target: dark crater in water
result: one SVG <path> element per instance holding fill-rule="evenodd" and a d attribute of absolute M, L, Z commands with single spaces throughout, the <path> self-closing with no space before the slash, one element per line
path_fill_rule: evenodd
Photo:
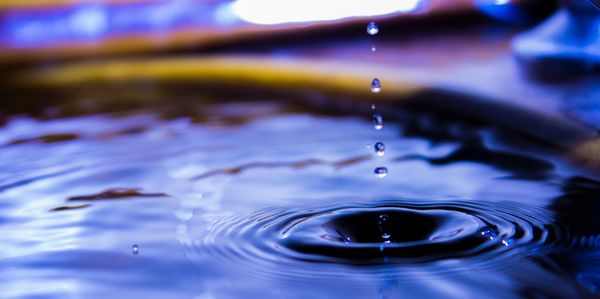
<path fill-rule="evenodd" d="M 283 238 L 282 242 L 288 247 L 299 252 L 347 259 L 362 260 L 382 258 L 398 258 L 405 259 L 432 258 L 451 255 L 458 255 L 482 244 L 488 240 L 478 233 L 486 224 L 478 218 L 463 212 L 443 209 L 415 209 L 389 206 L 391 207 L 361 208 L 353 208 L 340 210 L 329 214 L 315 216 L 294 226 L 289 233 L 289 237 Z"/>
<path fill-rule="evenodd" d="M 421 212 L 402 209 L 374 209 L 369 211 L 361 211 L 345 215 L 341 215 L 323 224 L 322 227 L 329 232 L 340 232 L 345 236 L 342 240 L 346 243 L 380 243 L 384 241 L 390 241 L 396 243 L 415 242 L 430 239 L 435 232 L 442 226 L 448 222 L 453 215 L 444 215 L 450 212 L 440 211 L 433 213 Z M 463 229 L 456 229 L 459 231 Z"/>
<path fill-rule="evenodd" d="M 507 202 L 502 203 L 447 200 L 424 200 L 414 201 L 399 199 L 374 202 L 368 200 L 327 206 L 289 207 L 284 209 L 272 208 L 245 218 L 238 215 L 222 221 L 203 238 L 205 245 L 222 255 L 227 260 L 238 259 L 254 261 L 260 263 L 280 263 L 285 261 L 294 265 L 307 265 L 306 262 L 361 266 L 377 266 L 371 269 L 377 271 L 381 265 L 413 265 L 438 261 L 468 259 L 473 263 L 490 264 L 497 268 L 513 265 L 510 258 L 511 254 L 528 255 L 561 244 L 568 246 L 567 234 L 559 228 L 542 208 Z M 294 275 L 295 269 L 285 275 Z M 298 272 L 310 272 L 310 268 Z"/>

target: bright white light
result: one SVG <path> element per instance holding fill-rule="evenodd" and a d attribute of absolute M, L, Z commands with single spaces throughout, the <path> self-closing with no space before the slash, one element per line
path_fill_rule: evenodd
<path fill-rule="evenodd" d="M 266 25 L 271 24 L 298 22 L 321 21 L 327 21 L 351 17 L 362 17 L 382 15 L 398 12 L 410 12 L 417 9 L 422 0 L 286 0 L 236 0 L 230 7 L 233 13 L 247 22 Z"/>
<path fill-rule="evenodd" d="M 497 5 L 505 5 L 509 3 L 511 1 L 509 0 L 494 0 L 494 4 Z"/>
<path fill-rule="evenodd" d="M 96 7 L 89 7 L 80 10 L 70 17 L 70 27 L 77 32 L 86 35 L 90 36 L 94 36 L 103 33 L 107 29 L 108 25 L 108 19 L 103 9 Z"/>

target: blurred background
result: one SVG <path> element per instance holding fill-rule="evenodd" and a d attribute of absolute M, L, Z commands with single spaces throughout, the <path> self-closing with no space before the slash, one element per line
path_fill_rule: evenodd
<path fill-rule="evenodd" d="M 368 77 L 391 72 L 389 80 L 427 88 L 457 91 L 483 98 L 511 102 L 547 111 L 565 113 L 592 125 L 597 123 L 595 114 L 589 111 L 590 102 L 598 98 L 593 78 L 598 72 L 598 12 L 593 1 L 581 0 L 563 1 L 507 0 L 436 0 L 372 1 L 366 5 L 360 1 L 270 1 L 266 0 L 206 1 L 183 0 L 167 1 L 145 0 L 81 1 L 51 0 L 27 0 L 0 2 L 0 64 L 3 94 L 2 111 L 33 111 L 53 105 L 53 101 L 90 97 L 80 92 L 91 92 L 90 84 L 103 81 L 102 91 L 116 83 L 147 87 L 189 82 L 209 88 L 219 82 L 274 91 L 304 84 L 304 78 L 292 78 L 284 84 L 240 76 L 249 68 L 259 76 L 280 78 L 279 73 L 296 73 L 310 67 L 301 65 L 304 61 L 336 63 L 328 71 L 353 77 Z M 300 63 L 289 67 L 281 65 L 268 76 L 260 66 L 270 61 Z M 366 23 L 374 20 L 382 29 L 376 37 L 365 33 Z M 60 96 L 36 97 L 36 92 L 61 92 Z M 400 96 L 390 91 L 390 98 Z"/>

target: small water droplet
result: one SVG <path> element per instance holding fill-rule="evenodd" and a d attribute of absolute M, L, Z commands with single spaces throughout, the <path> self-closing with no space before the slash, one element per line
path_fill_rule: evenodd
<path fill-rule="evenodd" d="M 381 130 L 383 127 L 383 117 L 379 114 L 373 114 L 373 125 L 375 130 Z"/>
<path fill-rule="evenodd" d="M 374 21 L 372 21 L 368 24 L 367 29 L 367 33 L 370 35 L 376 35 L 379 31 L 379 29 L 377 25 Z"/>
<path fill-rule="evenodd" d="M 372 46 L 371 48 L 371 52 L 375 52 L 377 50 L 375 46 Z"/>
<path fill-rule="evenodd" d="M 368 143 L 366 146 L 367 149 L 370 149 L 371 147 L 370 143 L 369 145 Z"/>
<path fill-rule="evenodd" d="M 376 167 L 374 171 L 375 175 L 379 178 L 383 178 L 387 176 L 388 172 L 388 169 L 385 167 Z"/>
<path fill-rule="evenodd" d="M 139 246 L 136 244 L 135 243 L 132 247 L 132 251 L 133 255 L 138 255 L 139 253 Z"/>
<path fill-rule="evenodd" d="M 383 156 L 385 152 L 385 144 L 382 142 L 376 142 L 374 146 L 375 151 L 378 156 Z"/>
<path fill-rule="evenodd" d="M 374 93 L 379 93 L 381 90 L 381 84 L 379 79 L 375 78 L 374 78 L 371 83 L 371 91 Z"/>
<path fill-rule="evenodd" d="M 375 110 L 376 109 L 376 105 L 375 104 L 371 104 L 371 110 Z"/>
<path fill-rule="evenodd" d="M 383 215 L 379 215 L 378 223 L 379 227 L 379 229 L 382 235 L 381 236 L 384 242 L 385 243 L 389 243 L 391 235 L 389 233 L 389 216 L 382 214 Z"/>
<path fill-rule="evenodd" d="M 507 247 L 512 245 L 514 243 L 514 239 L 510 238 L 502 240 L 502 244 Z"/>
<path fill-rule="evenodd" d="M 497 237 L 498 233 L 495 229 L 487 227 L 488 228 L 483 228 L 480 232 L 481 235 L 490 239 L 490 240 L 494 240 Z"/>

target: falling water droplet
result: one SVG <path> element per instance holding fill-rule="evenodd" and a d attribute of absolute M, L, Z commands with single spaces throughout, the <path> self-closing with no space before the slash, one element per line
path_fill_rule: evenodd
<path fill-rule="evenodd" d="M 379 29 L 376 23 L 372 21 L 368 24 L 367 29 L 367 33 L 370 35 L 376 35 L 379 31 Z"/>
<path fill-rule="evenodd" d="M 371 48 L 371 52 L 375 52 L 377 50 L 375 46 L 373 45 Z"/>
<path fill-rule="evenodd" d="M 375 110 L 376 109 L 376 105 L 375 104 L 371 104 L 371 110 Z"/>
<path fill-rule="evenodd" d="M 390 241 L 391 236 L 389 233 L 389 216 L 384 214 L 380 215 L 379 214 L 378 221 L 379 229 L 381 233 L 382 242 L 380 246 L 380 251 L 383 252 L 386 246 L 390 244 L 391 244 L 391 239 Z"/>
<path fill-rule="evenodd" d="M 389 239 L 389 233 L 388 235 L 389 227 L 389 216 L 382 214 L 383 215 L 379 215 L 378 223 L 381 234 L 382 232 L 383 239 Z"/>
<path fill-rule="evenodd" d="M 387 176 L 388 172 L 388 169 L 385 167 L 376 167 L 374 171 L 375 175 L 379 178 L 383 178 Z"/>
<path fill-rule="evenodd" d="M 381 130 L 383 127 L 383 117 L 379 114 L 373 114 L 373 125 L 375 130 Z"/>
<path fill-rule="evenodd" d="M 139 253 L 139 246 L 136 244 L 135 243 L 132 247 L 132 251 L 133 255 L 138 255 Z"/>
<path fill-rule="evenodd" d="M 379 93 L 381 90 L 381 84 L 379 80 L 380 79 L 374 78 L 371 83 L 371 91 L 374 93 Z"/>
<path fill-rule="evenodd" d="M 385 152 L 385 144 L 382 142 L 376 142 L 374 146 L 375 151 L 378 156 L 383 156 Z"/>
<path fill-rule="evenodd" d="M 485 228 L 483 228 L 480 232 L 481 235 L 490 239 L 491 240 L 495 240 L 498 234 L 498 233 L 495 229 L 487 227 Z"/>

